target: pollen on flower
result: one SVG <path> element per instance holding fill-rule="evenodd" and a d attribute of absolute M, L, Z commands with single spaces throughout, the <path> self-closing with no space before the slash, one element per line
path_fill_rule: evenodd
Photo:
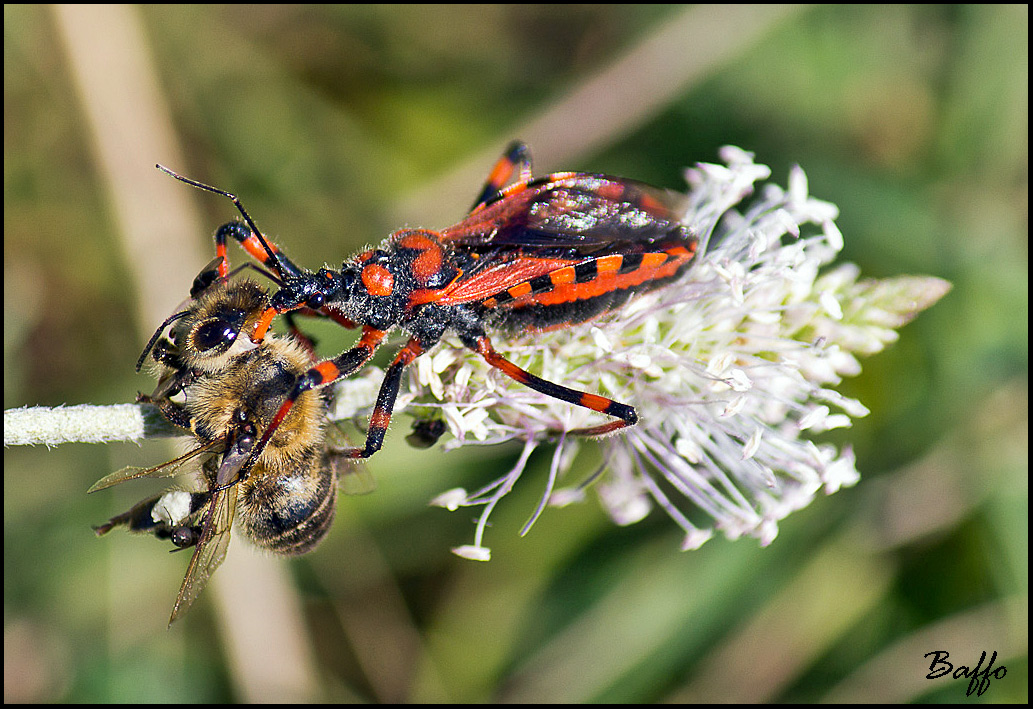
<path fill-rule="evenodd" d="M 440 375 L 442 373 L 456 361 L 458 356 L 456 348 L 443 348 L 436 352 L 431 359 L 432 368 L 433 372 Z"/>
<path fill-rule="evenodd" d="M 744 392 L 749 391 L 752 387 L 752 382 L 748 375 L 741 369 L 736 368 L 731 371 L 725 381 L 732 390 L 738 392 Z"/>
<path fill-rule="evenodd" d="M 716 377 L 721 377 L 729 368 L 735 360 L 735 354 L 729 351 L 718 354 L 711 358 L 707 364 L 706 369 L 707 373 Z"/>
<path fill-rule="evenodd" d="M 805 430 L 823 425 L 831 410 L 826 406 L 822 405 L 813 407 L 810 412 L 800 419 L 797 425 L 800 430 Z"/>
<path fill-rule="evenodd" d="M 748 397 L 741 395 L 733 398 L 728 403 L 720 415 L 723 418 L 733 417 L 742 411 L 748 402 Z"/>
<path fill-rule="evenodd" d="M 609 483 L 599 483 L 598 490 L 602 502 L 615 524 L 626 526 L 640 521 L 646 517 L 650 511 L 652 506 L 649 501 L 647 493 L 643 487 L 632 480 L 616 480 Z"/>
<path fill-rule="evenodd" d="M 694 529 L 686 533 L 680 547 L 682 551 L 691 551 L 699 549 L 705 542 L 712 538 L 713 534 L 713 530 L 704 530 Z"/>
<path fill-rule="evenodd" d="M 826 494 L 832 494 L 838 491 L 841 487 L 854 485 L 858 482 L 859 476 L 854 466 L 854 459 L 852 449 L 848 447 L 841 452 L 841 457 L 833 462 L 825 468 L 822 476 Z"/>
<path fill-rule="evenodd" d="M 690 437 L 686 436 L 680 436 L 676 438 L 675 448 L 675 452 L 689 463 L 696 464 L 701 461 L 703 452 L 699 445 Z"/>
<path fill-rule="evenodd" d="M 602 352 L 609 353 L 613 351 L 613 345 L 605 333 L 599 328 L 594 326 L 590 328 L 590 332 L 593 343 L 598 350 Z"/>
<path fill-rule="evenodd" d="M 586 496 L 583 488 L 578 487 L 576 488 L 562 488 L 553 491 L 549 498 L 549 505 L 555 507 L 564 507 L 573 504 L 583 502 Z"/>
<path fill-rule="evenodd" d="M 852 421 L 849 416 L 842 414 L 831 414 L 825 418 L 824 425 L 824 430 L 832 430 L 838 428 L 847 428 L 852 426 Z"/>
<path fill-rule="evenodd" d="M 845 245 L 843 236 L 841 231 L 832 219 L 828 219 L 822 223 L 823 235 L 831 248 L 838 252 L 842 250 Z"/>
<path fill-rule="evenodd" d="M 742 459 L 745 460 L 752 458 L 759 448 L 763 432 L 762 428 L 758 427 L 754 433 L 747 441 L 743 448 Z"/>
<path fill-rule="evenodd" d="M 834 294 L 828 291 L 821 292 L 819 300 L 826 313 L 834 320 L 842 320 L 844 315 L 839 303 Z"/>
<path fill-rule="evenodd" d="M 648 352 L 638 352 L 626 353 L 624 359 L 631 368 L 643 370 L 649 370 L 653 372 L 655 377 L 661 373 L 652 366 L 654 361 Z"/>

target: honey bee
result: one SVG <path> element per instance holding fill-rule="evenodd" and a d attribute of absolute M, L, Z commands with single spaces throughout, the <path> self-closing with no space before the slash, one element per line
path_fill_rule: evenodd
<path fill-rule="evenodd" d="M 187 462 L 198 458 L 202 491 L 174 489 L 144 500 L 94 529 L 101 536 L 117 526 L 171 540 L 176 549 L 195 547 L 170 619 L 170 624 L 187 612 L 225 556 L 233 520 L 238 515 L 245 534 L 260 547 L 283 555 L 300 555 L 313 549 L 326 535 L 335 515 L 341 449 L 332 444 L 326 420 L 329 398 L 316 389 L 306 393 L 280 425 L 247 477 L 238 474 L 296 380 L 313 365 L 312 343 L 303 337 L 271 336 L 256 344 L 238 334 L 246 332 L 269 306 L 268 291 L 251 279 L 217 278 L 212 263 L 197 277 L 190 299 L 154 333 L 137 364 L 138 370 L 150 354 L 159 381 L 153 393 L 138 400 L 156 405 L 168 421 L 191 432 L 198 444 L 184 455 L 153 468 L 127 467 L 98 481 L 88 492 L 94 492 L 134 478 L 175 476 Z"/>

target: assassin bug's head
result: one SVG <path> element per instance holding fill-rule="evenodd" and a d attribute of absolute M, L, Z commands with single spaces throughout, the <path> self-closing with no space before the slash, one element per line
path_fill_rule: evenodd
<path fill-rule="evenodd" d="M 348 298 L 349 289 L 346 282 L 350 279 L 342 278 L 342 274 L 323 268 L 313 273 L 303 272 L 298 275 L 285 278 L 281 288 L 274 296 L 270 305 L 279 312 L 286 312 L 303 307 L 319 310 L 328 304 L 332 305 Z"/>

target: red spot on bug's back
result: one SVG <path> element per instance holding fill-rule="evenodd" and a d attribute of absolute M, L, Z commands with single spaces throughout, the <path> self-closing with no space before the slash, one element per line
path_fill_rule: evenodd
<path fill-rule="evenodd" d="M 361 273 L 361 277 L 363 285 L 370 294 L 377 296 L 388 296 L 393 292 L 394 284 L 394 278 L 388 269 L 377 264 L 371 264 L 364 267 Z"/>

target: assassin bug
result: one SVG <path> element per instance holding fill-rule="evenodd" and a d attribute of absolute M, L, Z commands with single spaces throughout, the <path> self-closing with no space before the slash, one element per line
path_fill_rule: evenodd
<path fill-rule="evenodd" d="M 349 327 L 363 327 L 357 345 L 336 357 L 319 363 L 300 376 L 240 472 L 244 475 L 303 393 L 350 375 L 366 365 L 389 331 L 398 326 L 410 335 L 389 366 L 370 418 L 365 446 L 345 453 L 353 458 L 368 458 L 381 448 L 405 368 L 451 331 L 468 347 L 510 378 L 548 396 L 612 416 L 616 420 L 570 433 L 589 436 L 608 434 L 638 422 L 634 407 L 596 394 L 578 391 L 533 375 L 498 354 L 490 340 L 488 330 L 541 331 L 563 328 L 611 311 L 638 293 L 653 290 L 679 277 L 691 263 L 699 247 L 699 237 L 679 221 L 679 200 L 671 193 L 629 179 L 568 171 L 532 178 L 529 149 L 515 141 L 496 165 L 466 218 L 445 230 L 406 229 L 395 232 L 377 248 L 366 250 L 344 263 L 338 272 L 325 267 L 312 273 L 295 265 L 262 235 L 236 196 L 158 167 L 181 181 L 231 199 L 245 220 L 224 225 L 215 234 L 220 275 L 227 273 L 226 242 L 231 237 L 283 281 L 249 337 L 260 343 L 276 315 L 307 308 Z M 516 172 L 519 179 L 505 187 Z"/>

